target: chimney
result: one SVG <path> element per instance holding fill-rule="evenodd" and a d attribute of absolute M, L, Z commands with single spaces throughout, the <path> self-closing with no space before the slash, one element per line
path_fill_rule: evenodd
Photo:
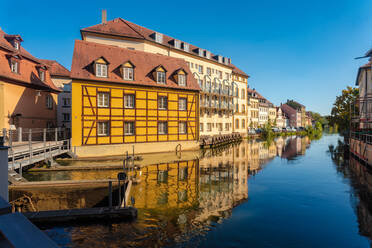
<path fill-rule="evenodd" d="M 107 11 L 106 10 L 102 10 L 102 23 L 103 25 L 107 24 Z"/>

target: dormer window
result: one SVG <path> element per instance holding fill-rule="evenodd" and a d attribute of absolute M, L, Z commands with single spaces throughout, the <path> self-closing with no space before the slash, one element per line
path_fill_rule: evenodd
<path fill-rule="evenodd" d="M 182 48 L 181 47 L 181 42 L 178 40 L 174 40 L 174 47 L 178 49 Z"/>
<path fill-rule="evenodd" d="M 39 77 L 41 81 L 45 81 L 45 71 L 43 69 L 39 69 Z"/>
<path fill-rule="evenodd" d="M 18 40 L 14 40 L 13 45 L 16 50 L 19 50 L 20 45 Z"/>
<path fill-rule="evenodd" d="M 122 69 L 122 71 L 123 79 L 126 80 L 130 81 L 134 80 L 134 65 L 130 62 L 129 61 L 124 64 L 123 63 Z"/>
<path fill-rule="evenodd" d="M 183 45 L 183 50 L 187 52 L 189 52 L 189 44 L 188 44 L 184 42 Z"/>
<path fill-rule="evenodd" d="M 179 86 L 186 86 L 186 75 L 182 74 L 178 74 L 178 82 Z"/>
<path fill-rule="evenodd" d="M 158 43 L 162 43 L 163 41 L 163 35 L 160 33 L 156 32 L 155 35 L 155 41 Z"/>
<path fill-rule="evenodd" d="M 96 63 L 96 76 L 99 77 L 107 77 L 107 65 L 105 64 Z"/>
<path fill-rule="evenodd" d="M 10 63 L 11 68 L 11 72 L 15 73 L 19 73 L 19 62 L 15 60 L 11 60 Z"/>
<path fill-rule="evenodd" d="M 203 56 L 203 50 L 199 48 L 198 50 L 198 54 L 199 56 Z"/>
<path fill-rule="evenodd" d="M 166 73 L 162 71 L 158 71 L 156 72 L 157 78 L 157 83 L 160 84 L 165 84 L 166 82 Z"/>

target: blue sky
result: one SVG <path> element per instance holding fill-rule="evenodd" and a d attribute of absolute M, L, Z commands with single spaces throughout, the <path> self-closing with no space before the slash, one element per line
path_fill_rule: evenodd
<path fill-rule="evenodd" d="M 22 45 L 38 58 L 55 59 L 68 68 L 70 68 L 75 39 L 81 39 L 79 29 L 101 22 L 101 9 L 107 9 L 108 19 L 120 17 L 144 26 L 180 39 L 222 55 L 232 58 L 232 62 L 250 75 L 249 85 L 257 90 L 276 105 L 289 99 L 294 99 L 306 105 L 308 109 L 325 114 L 329 113 L 335 98 L 346 85 L 354 85 L 357 68 L 367 60 L 354 60 L 355 57 L 362 55 L 372 47 L 372 0 L 322 0 L 302 1 L 298 0 L 222 1 L 160 1 L 158 5 L 153 1 L 37 1 L 18 1 L 15 6 L 13 1 L 5 0 L 0 11 L 0 27 L 9 34 L 20 34 L 24 40 Z"/>

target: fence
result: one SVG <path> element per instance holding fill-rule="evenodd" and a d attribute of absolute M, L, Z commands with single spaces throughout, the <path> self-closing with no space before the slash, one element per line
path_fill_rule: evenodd
<path fill-rule="evenodd" d="M 65 140 L 70 138 L 70 134 L 68 129 L 62 128 L 17 128 L 18 129 L 10 130 L 4 129 L 0 131 L 0 136 L 4 137 L 5 145 L 12 147 L 15 147 L 19 145 L 23 145 L 25 142 L 32 143 L 37 142 L 56 141 Z"/>
<path fill-rule="evenodd" d="M 350 132 L 350 138 L 358 140 L 364 142 L 364 143 L 372 145 L 372 135 L 370 134 L 365 133 L 361 132 Z"/>

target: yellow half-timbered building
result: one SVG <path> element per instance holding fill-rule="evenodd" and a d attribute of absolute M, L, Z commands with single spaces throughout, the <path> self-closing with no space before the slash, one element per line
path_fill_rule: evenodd
<path fill-rule="evenodd" d="M 184 60 L 156 54 L 82 41 L 76 41 L 71 72 L 72 82 L 72 145 L 77 155 L 83 157 L 89 157 L 109 155 L 121 155 L 127 151 L 132 151 L 134 145 L 135 153 L 142 153 L 174 151 L 178 145 L 184 150 L 198 148 L 199 132 L 199 111 L 199 87 Z"/>

